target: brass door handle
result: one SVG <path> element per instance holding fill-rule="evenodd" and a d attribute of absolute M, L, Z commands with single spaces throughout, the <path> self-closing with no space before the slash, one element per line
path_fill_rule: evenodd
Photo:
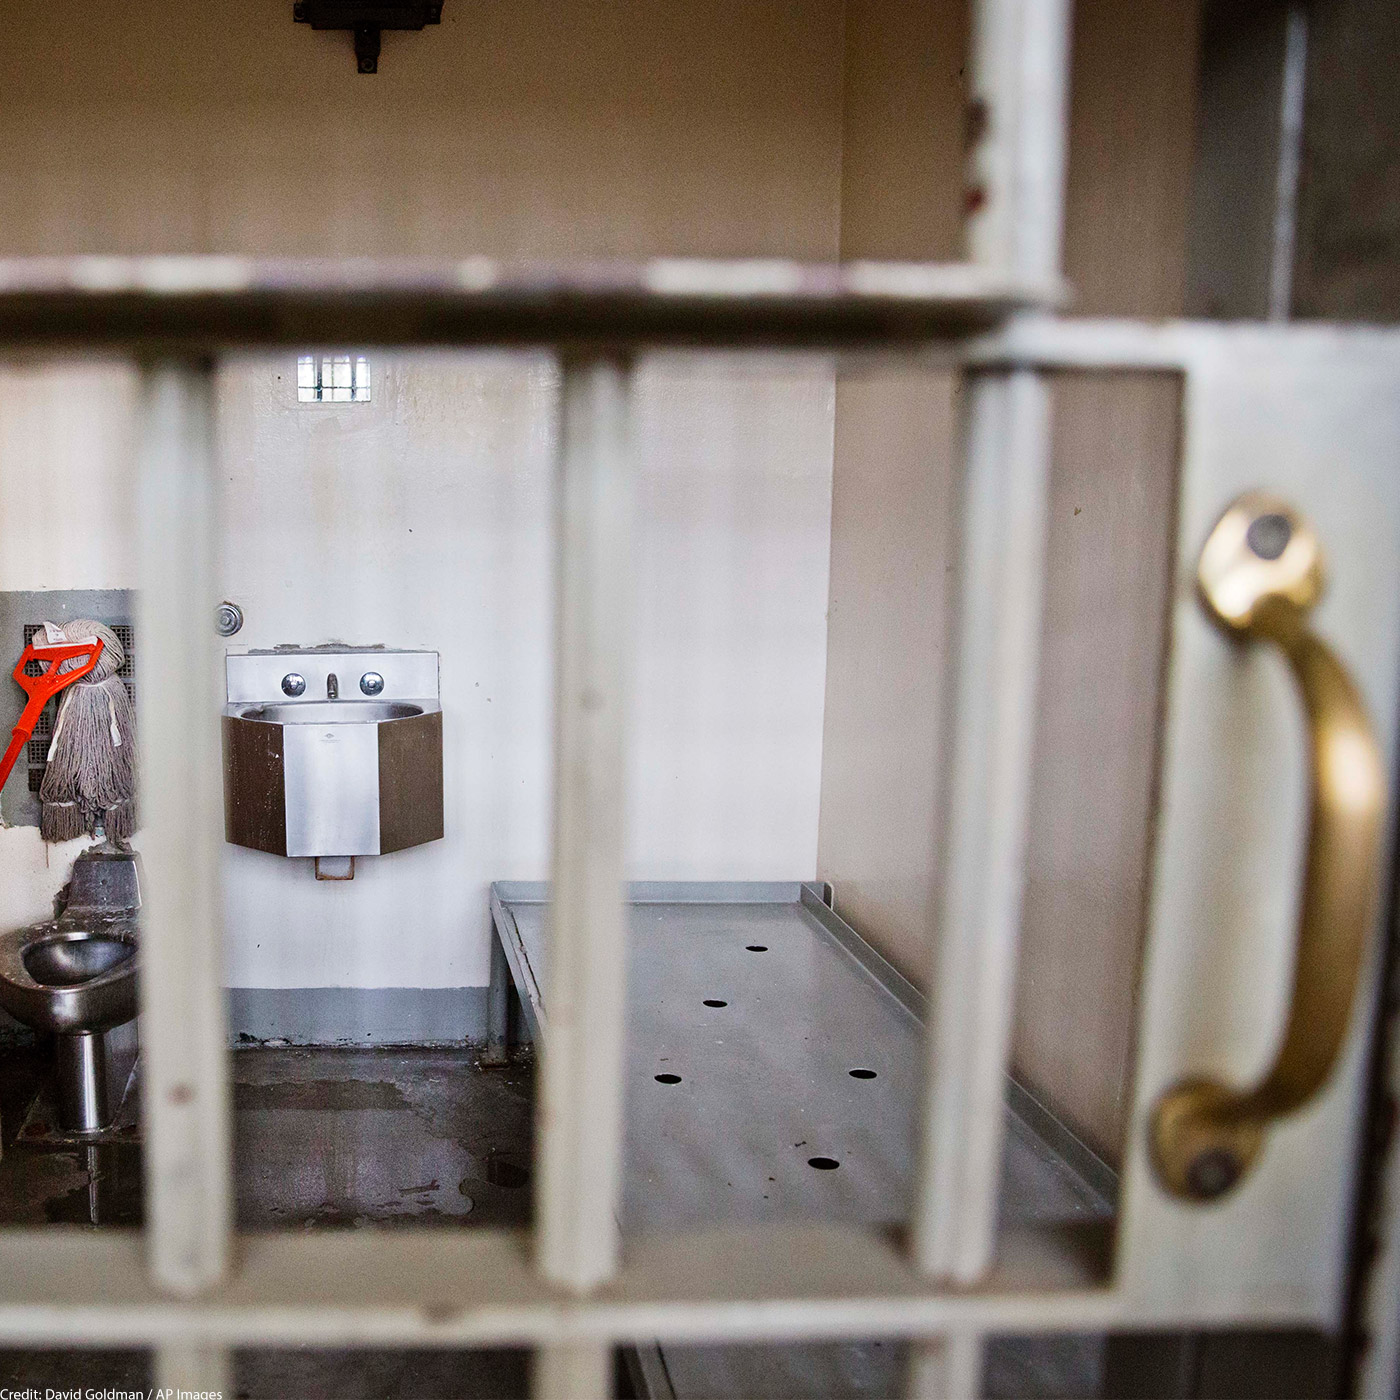
<path fill-rule="evenodd" d="M 1205 542 L 1197 570 L 1198 595 L 1211 619 L 1232 638 L 1272 642 L 1286 658 L 1306 710 L 1311 770 L 1308 845 L 1295 958 L 1292 1002 L 1282 1040 L 1271 1067 L 1253 1088 L 1239 1089 L 1206 1078 L 1183 1081 L 1162 1094 L 1151 1115 L 1151 1153 L 1158 1178 L 1168 1194 L 1198 1201 L 1217 1199 L 1232 1190 L 1257 1160 L 1270 1122 L 1305 1105 L 1325 1084 L 1345 1042 L 1372 918 L 1386 798 L 1381 754 L 1358 690 L 1333 651 L 1309 629 L 1308 614 L 1324 587 L 1321 551 L 1312 528 L 1284 502 L 1253 493 L 1233 502 Z"/>

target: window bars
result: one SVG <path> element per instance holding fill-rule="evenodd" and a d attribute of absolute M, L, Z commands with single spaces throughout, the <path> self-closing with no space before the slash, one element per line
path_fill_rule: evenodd
<path fill-rule="evenodd" d="M 371 377 L 368 357 L 361 355 L 338 354 L 307 354 L 298 357 L 297 391 L 299 403 L 356 403 L 369 402 L 371 397 Z"/>
<path fill-rule="evenodd" d="M 1024 838 L 1043 555 L 1047 401 L 1037 370 L 992 363 L 971 372 L 956 631 L 946 887 L 929 1028 L 926 1127 L 911 1249 L 866 1231 L 816 1223 L 641 1239 L 621 1252 L 617 1232 L 624 934 L 621 803 L 628 663 L 628 537 L 634 482 L 626 446 L 630 356 L 649 347 L 818 348 L 914 353 L 951 347 L 1057 298 L 1065 129 L 1066 0 L 979 0 L 975 11 L 967 263 L 943 266 L 663 260 L 629 268 L 509 269 L 481 259 L 450 265 L 254 263 L 235 258 L 26 260 L 0 263 L 0 344 L 37 351 L 121 351 L 143 363 L 139 457 L 143 732 L 163 738 L 143 751 L 144 856 L 149 897 L 141 987 L 147 1216 L 144 1241 L 126 1232 L 0 1231 L 0 1338 L 9 1343 L 155 1345 L 159 1385 L 206 1391 L 227 1385 L 226 1348 L 236 1344 L 534 1345 L 536 1396 L 600 1396 L 610 1391 L 610 1347 L 627 1339 L 901 1335 L 920 1341 L 910 1379 L 916 1395 L 972 1393 L 982 1332 L 1105 1325 L 1115 1304 L 1053 1239 L 1012 1232 L 990 1265 Z M 542 1064 L 534 1244 L 513 1231 L 234 1236 L 218 884 L 219 783 L 212 633 L 187 624 L 215 607 L 214 357 L 225 349 L 316 344 L 554 347 L 564 364 L 558 490 L 559 582 L 551 1029 Z"/>

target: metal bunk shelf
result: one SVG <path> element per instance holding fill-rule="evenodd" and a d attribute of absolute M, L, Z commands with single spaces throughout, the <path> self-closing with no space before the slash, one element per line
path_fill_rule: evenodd
<path fill-rule="evenodd" d="M 665 1230 L 813 1220 L 888 1227 L 905 1224 L 912 1215 L 924 1000 L 918 990 L 833 911 L 829 887 L 814 883 L 683 883 L 629 885 L 629 956 L 622 1225 L 624 1240 Z M 634 1383 L 650 1396 L 895 1394 L 903 1348 L 874 1341 L 760 1347 L 729 1344 L 641 1347 L 630 1360 Z M 1016 1085 L 1008 1092 L 1008 1131 L 1000 1210 L 1004 1226 L 1103 1221 L 1112 1217 L 1112 1174 Z M 545 932 L 549 887 L 540 881 L 493 884 L 492 1037 L 496 1054 L 505 1048 L 507 996 L 518 995 L 520 1019 L 533 1037 L 549 1037 Z"/>

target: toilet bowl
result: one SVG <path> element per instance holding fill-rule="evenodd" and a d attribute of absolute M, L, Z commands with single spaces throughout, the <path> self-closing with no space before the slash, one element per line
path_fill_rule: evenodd
<path fill-rule="evenodd" d="M 54 1032 L 57 1038 L 57 1093 L 60 1125 L 68 1131 L 89 1132 L 108 1126 L 117 1112 L 134 1053 L 134 1037 L 124 1037 L 133 1054 L 112 1054 L 107 1033 L 133 1020 L 137 1014 L 138 924 L 140 901 L 139 859 L 135 853 L 97 849 L 78 856 L 66 899 L 58 918 L 0 934 L 0 1007 L 33 1029 Z"/>

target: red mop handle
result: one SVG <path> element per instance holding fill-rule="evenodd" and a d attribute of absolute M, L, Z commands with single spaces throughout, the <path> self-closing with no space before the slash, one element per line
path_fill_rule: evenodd
<path fill-rule="evenodd" d="M 102 654 L 104 643 L 100 638 L 94 637 L 73 643 L 47 644 L 30 643 L 24 650 L 13 672 L 13 678 L 26 692 L 29 698 L 12 732 L 13 736 L 0 764 L 0 789 L 4 786 L 21 752 L 30 738 L 43 708 L 52 697 L 93 670 Z M 32 660 L 49 661 L 48 669 L 38 677 L 25 674 L 25 666 Z M 60 675 L 59 668 L 65 662 L 85 655 L 89 657 L 84 664 Z"/>

